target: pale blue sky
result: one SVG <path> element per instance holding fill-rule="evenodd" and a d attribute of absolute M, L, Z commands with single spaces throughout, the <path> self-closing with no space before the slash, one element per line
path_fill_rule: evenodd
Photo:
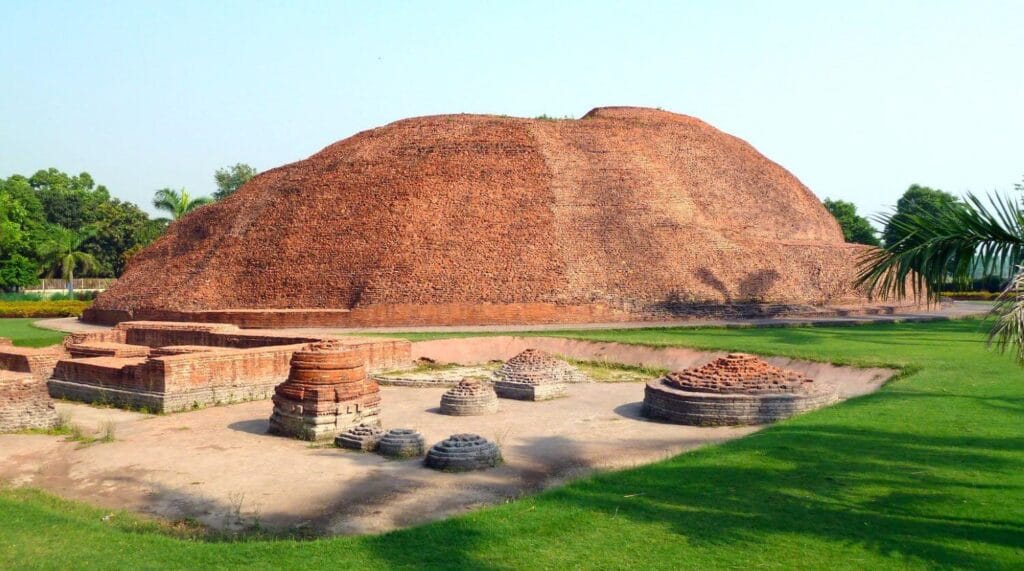
<path fill-rule="evenodd" d="M 148 207 L 154 189 L 170 185 L 203 194 L 213 191 L 212 173 L 218 167 L 245 161 L 262 170 L 304 158 L 340 138 L 408 116 L 461 112 L 578 117 L 597 105 L 642 105 L 693 115 L 748 141 L 802 179 L 818 196 L 849 199 L 869 213 L 891 206 L 909 183 L 918 182 L 957 192 L 1007 190 L 1024 175 L 1024 2 L 665 2 L 53 2 L 0 0 L 0 177 L 51 166 L 71 172 L 88 171 L 116 195 Z"/>

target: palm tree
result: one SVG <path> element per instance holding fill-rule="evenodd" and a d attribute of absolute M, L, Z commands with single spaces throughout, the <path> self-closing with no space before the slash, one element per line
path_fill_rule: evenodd
<path fill-rule="evenodd" d="M 1016 199 L 993 194 L 986 202 L 969 193 L 965 201 L 932 213 L 883 217 L 879 222 L 895 224 L 905 237 L 898 242 L 866 253 L 860 260 L 858 283 L 880 298 L 906 298 L 909 291 L 917 299 L 925 298 L 930 302 L 937 301 L 942 285 L 951 282 L 960 286 L 967 285 L 979 267 L 985 274 L 1012 268 L 1014 274 L 1005 290 L 1001 293 L 991 315 L 995 319 L 987 341 L 1002 351 L 1012 350 L 1019 364 L 1024 365 L 1024 266 L 1024 207 Z"/>
<path fill-rule="evenodd" d="M 68 291 L 74 291 L 73 281 L 76 269 L 86 272 L 94 271 L 100 265 L 92 255 L 81 250 L 82 245 L 91 235 L 87 232 L 76 232 L 60 226 L 55 226 L 49 239 L 40 245 L 38 253 L 46 268 L 48 268 L 47 275 L 51 277 L 58 274 L 68 282 Z"/>
<path fill-rule="evenodd" d="M 153 206 L 170 214 L 172 220 L 177 220 L 197 208 L 213 202 L 212 198 L 203 196 L 201 197 L 191 198 L 188 192 L 183 187 L 180 191 L 170 188 L 165 188 L 156 191 L 153 202 Z"/>

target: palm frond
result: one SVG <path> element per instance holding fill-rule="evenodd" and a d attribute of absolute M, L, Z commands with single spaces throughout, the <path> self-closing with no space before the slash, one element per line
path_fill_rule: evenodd
<path fill-rule="evenodd" d="M 866 252 L 859 261 L 858 285 L 866 287 L 874 295 L 883 298 L 907 298 L 908 287 L 915 298 L 927 297 L 934 301 L 947 279 L 959 284 L 968 283 L 977 267 L 981 267 L 986 272 L 1019 264 L 1024 253 L 1024 212 L 1014 198 L 992 195 L 987 203 L 969 193 L 964 203 L 933 214 L 901 214 L 882 217 L 881 222 L 894 225 L 905 236 L 898 243 Z"/>
<path fill-rule="evenodd" d="M 989 333 L 988 340 L 989 346 L 995 346 L 1001 353 L 1013 349 L 1015 352 L 1014 356 L 1018 364 L 1024 365 L 1024 267 L 1018 266 L 1016 273 L 999 297 L 992 313 L 996 318 L 996 323 Z"/>

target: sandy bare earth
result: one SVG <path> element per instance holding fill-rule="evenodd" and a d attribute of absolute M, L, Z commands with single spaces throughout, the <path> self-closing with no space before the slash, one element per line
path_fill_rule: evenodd
<path fill-rule="evenodd" d="M 502 400 L 499 414 L 476 417 L 449 417 L 437 413 L 443 388 L 382 388 L 385 427 L 411 426 L 422 430 L 429 445 L 455 432 L 475 432 L 500 443 L 506 462 L 496 469 L 470 474 L 440 473 L 424 468 L 419 460 L 393 461 L 375 455 L 330 448 L 313 448 L 309 443 L 266 435 L 269 400 L 162 416 L 155 416 L 60 402 L 57 407 L 72 414 L 72 422 L 96 431 L 106 422 L 116 423 L 116 441 L 83 447 L 50 435 L 0 435 L 0 479 L 12 484 L 39 487 L 67 497 L 110 508 L 123 508 L 172 519 L 193 518 L 216 528 L 231 529 L 258 523 L 273 530 L 304 526 L 318 532 L 341 534 L 377 532 L 434 520 L 553 486 L 594 470 L 628 467 L 655 461 L 701 445 L 747 435 L 757 428 L 700 428 L 650 422 L 639 417 L 643 383 L 595 383 L 569 386 L 569 398 L 539 403 Z M 845 374 L 820 370 L 818 379 L 836 382 L 847 397 L 877 389 L 892 371 L 851 369 Z M 500 337 L 502 351 L 512 351 L 519 342 Z M 689 351 L 705 361 L 709 354 Z"/>

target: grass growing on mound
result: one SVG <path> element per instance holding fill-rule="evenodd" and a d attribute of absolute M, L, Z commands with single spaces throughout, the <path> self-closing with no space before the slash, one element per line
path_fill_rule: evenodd
<path fill-rule="evenodd" d="M 16 346 L 37 347 L 44 347 L 62 342 L 67 333 L 37 327 L 32 324 L 36 319 L 33 318 L 9 318 L 0 320 L 0 337 L 11 338 Z"/>
<path fill-rule="evenodd" d="M 589 331 L 564 334 L 580 338 L 780 354 L 837 362 L 904 367 L 909 373 L 874 394 L 783 422 L 749 437 L 705 448 L 644 467 L 599 475 L 535 496 L 437 523 L 377 536 L 295 541 L 205 542 L 122 513 L 105 519 L 106 512 L 30 490 L 0 491 L 0 567 L 113 568 L 285 567 L 616 568 L 933 568 L 938 567 L 1019 568 L 1024 558 L 1024 373 L 1007 358 L 986 351 L 977 320 L 935 323 L 813 328 Z"/>

